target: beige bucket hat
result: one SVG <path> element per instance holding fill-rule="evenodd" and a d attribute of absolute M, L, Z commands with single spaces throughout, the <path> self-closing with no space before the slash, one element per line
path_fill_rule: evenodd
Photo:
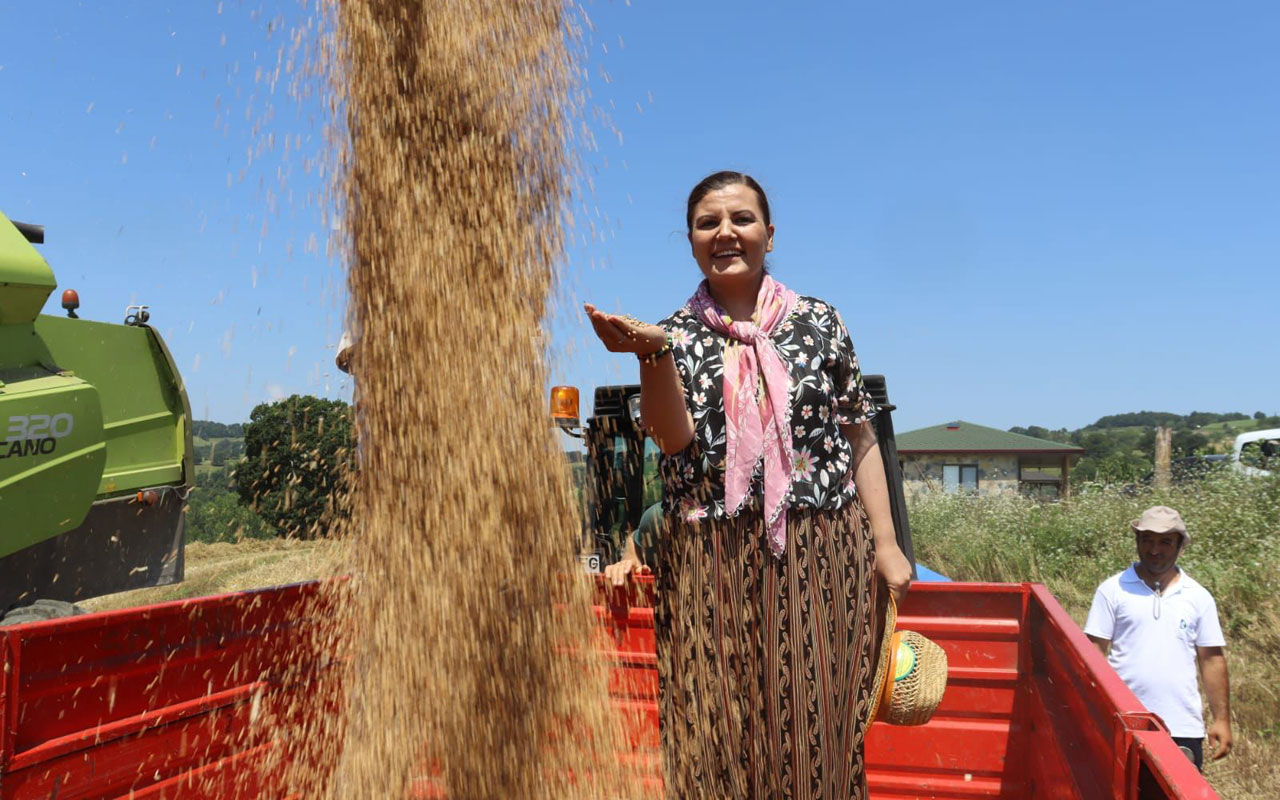
<path fill-rule="evenodd" d="M 940 646 L 915 631 L 896 631 L 897 612 L 896 603 L 890 595 L 875 678 L 873 682 L 871 720 L 882 720 L 893 725 L 920 725 L 926 723 L 936 710 L 943 696 L 947 680 L 947 656 Z"/>
<path fill-rule="evenodd" d="M 1156 533 L 1179 532 L 1184 543 L 1189 543 L 1190 537 L 1186 526 L 1178 511 L 1166 506 L 1153 506 L 1144 511 L 1140 517 L 1131 521 L 1130 526 L 1135 533 L 1142 531 Z"/>

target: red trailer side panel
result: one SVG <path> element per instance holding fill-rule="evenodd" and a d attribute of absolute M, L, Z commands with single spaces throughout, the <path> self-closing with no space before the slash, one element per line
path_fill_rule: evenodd
<path fill-rule="evenodd" d="M 316 621 L 329 618 L 328 595 L 317 583 L 201 599 L 0 629 L 0 800 L 135 798 L 252 798 L 281 796 L 263 765 L 273 748 L 271 728 L 259 724 L 335 678 L 334 657 L 311 640 Z M 1203 800 L 1217 797 L 1044 588 L 1027 584 L 917 584 L 900 611 L 899 627 L 917 630 L 941 644 L 950 660 L 948 692 L 932 722 L 913 729 L 874 724 L 867 740 L 868 778 L 873 798 L 1137 798 L 1139 781 L 1149 781 L 1161 797 Z M 598 649 L 613 662 L 610 690 L 629 733 L 632 751 L 620 754 L 655 797 L 661 786 L 657 731 L 657 675 L 651 581 L 643 580 L 625 592 L 600 586 Z M 442 797 L 440 785 L 426 777 L 415 788 L 415 797 Z"/>
<path fill-rule="evenodd" d="M 0 646 L 4 659 L 4 689 L 0 696 L 0 719 L 6 720 L 0 751 L 0 796 L 3 800 L 112 798 L 146 789 L 167 797 L 195 796 L 190 772 L 198 769 L 210 785 L 243 786 L 245 790 L 214 796 L 258 798 L 260 786 L 248 755 L 269 744 L 262 726 L 252 723 L 263 715 L 277 713 L 295 694 L 307 691 L 328 668 L 328 660 L 308 653 L 310 631 L 325 612 L 319 584 L 309 584 L 74 617 L 0 629 Z M 185 784 L 184 792 L 163 788 Z"/>

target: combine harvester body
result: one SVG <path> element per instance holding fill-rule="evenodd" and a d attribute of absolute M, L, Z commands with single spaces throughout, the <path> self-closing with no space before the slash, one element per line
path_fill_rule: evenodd
<path fill-rule="evenodd" d="M 42 227 L 12 222 L 0 213 L 0 618 L 8 613 L 10 622 L 68 612 L 75 601 L 108 593 L 172 583 L 183 579 L 184 502 L 194 476 L 188 400 L 173 361 L 158 333 L 147 325 L 146 307 L 131 307 L 124 325 L 79 319 L 74 313 L 78 300 L 72 291 L 64 294 L 65 317 L 39 314 L 57 284 L 52 269 L 33 245 L 43 241 Z"/>

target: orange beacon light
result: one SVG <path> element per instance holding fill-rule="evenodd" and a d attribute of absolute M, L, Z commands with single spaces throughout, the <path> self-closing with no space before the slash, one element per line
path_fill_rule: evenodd
<path fill-rule="evenodd" d="M 578 428 L 580 424 L 579 407 L 579 393 L 577 388 L 572 386 L 556 386 L 551 388 L 550 399 L 550 410 L 552 418 L 558 426 L 566 430 Z"/>

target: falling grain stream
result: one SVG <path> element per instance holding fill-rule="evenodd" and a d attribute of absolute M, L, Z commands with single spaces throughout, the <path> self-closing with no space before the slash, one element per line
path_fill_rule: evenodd
<path fill-rule="evenodd" d="M 569 130 L 575 68 L 567 37 L 566 8 L 555 2 L 334 0 L 330 8 L 337 34 L 329 65 L 350 139 L 340 174 L 353 326 L 359 337 L 355 366 L 359 466 L 352 484 L 352 607 L 340 630 L 349 671 L 335 717 L 305 736 L 313 756 L 293 782 L 306 796 L 404 798 L 414 780 L 434 772 L 453 798 L 626 797 L 616 766 L 620 742 L 600 665 L 583 661 L 589 626 L 588 585 L 574 576 L 577 521 L 559 443 L 545 413 L 545 318 L 564 239 L 563 216 L 575 174 Z"/>

